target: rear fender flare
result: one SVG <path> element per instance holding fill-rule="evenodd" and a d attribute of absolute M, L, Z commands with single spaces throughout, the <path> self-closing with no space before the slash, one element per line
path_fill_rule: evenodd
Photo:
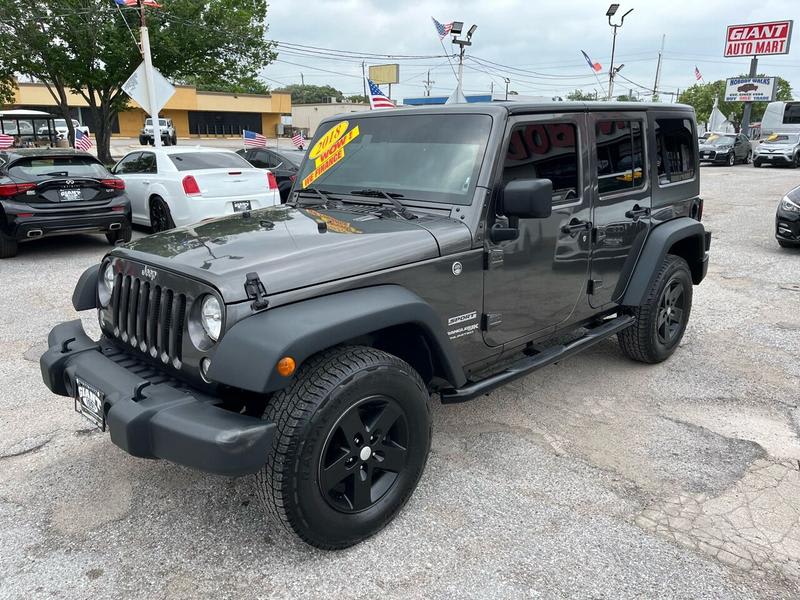
<path fill-rule="evenodd" d="M 620 304 L 627 306 L 638 306 L 642 304 L 660 267 L 671 248 L 680 242 L 691 271 L 694 284 L 700 284 L 705 274 L 704 264 L 706 251 L 706 232 L 702 223 L 689 217 L 680 217 L 654 227 L 649 234 L 632 274 Z"/>
<path fill-rule="evenodd" d="M 383 285 L 332 294 L 266 310 L 239 321 L 223 336 L 213 356 L 207 376 L 213 381 L 260 393 L 273 392 L 290 384 L 292 378 L 279 375 L 275 367 L 280 359 L 287 356 L 293 358 L 299 366 L 312 355 L 348 340 L 394 326 L 412 324 L 422 330 L 441 367 L 443 377 L 454 387 L 459 387 L 467 381 L 458 355 L 446 334 L 440 317 L 432 307 L 415 293 L 396 285 Z"/>

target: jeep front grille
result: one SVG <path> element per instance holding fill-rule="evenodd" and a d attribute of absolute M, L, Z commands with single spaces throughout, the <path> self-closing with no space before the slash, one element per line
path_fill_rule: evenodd
<path fill-rule="evenodd" d="M 187 302 L 186 295 L 144 279 L 129 275 L 118 273 L 115 278 L 111 307 L 113 334 L 116 338 L 166 364 L 171 363 L 176 368 L 181 368 L 182 352 L 182 340 L 185 321 Z"/>

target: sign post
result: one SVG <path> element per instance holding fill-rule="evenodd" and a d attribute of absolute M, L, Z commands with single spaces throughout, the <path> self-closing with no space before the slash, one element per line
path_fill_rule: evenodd
<path fill-rule="evenodd" d="M 793 22 L 792 20 L 779 21 L 728 26 L 724 57 L 738 57 L 751 56 L 749 77 L 757 77 L 758 55 L 773 55 L 788 54 L 790 45 Z M 752 101 L 746 101 L 744 107 L 741 130 L 745 135 L 749 135 L 749 125 L 752 109 Z"/>

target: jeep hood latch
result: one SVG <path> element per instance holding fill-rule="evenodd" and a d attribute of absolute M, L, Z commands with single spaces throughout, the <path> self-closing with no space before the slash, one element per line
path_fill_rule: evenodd
<path fill-rule="evenodd" d="M 246 273 L 246 281 L 244 285 L 247 297 L 254 300 L 254 301 L 251 305 L 252 310 L 257 311 L 267 308 L 269 304 L 265 287 L 256 272 Z"/>

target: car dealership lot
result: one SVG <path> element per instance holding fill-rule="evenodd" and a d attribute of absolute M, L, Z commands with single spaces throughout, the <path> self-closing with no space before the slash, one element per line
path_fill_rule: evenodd
<path fill-rule="evenodd" d="M 800 416 L 797 404 L 800 375 L 800 252 L 780 249 L 773 236 L 774 211 L 781 194 L 800 182 L 800 171 L 743 166 L 701 168 L 706 226 L 714 233 L 709 277 L 695 290 L 693 315 L 681 348 L 665 364 L 649 366 L 628 362 L 612 340 L 468 404 L 434 407 L 434 440 L 427 470 L 407 509 L 382 533 L 350 550 L 330 554 L 306 547 L 263 518 L 249 480 L 226 480 L 163 463 L 134 459 L 112 445 L 106 434 L 90 431 L 65 398 L 51 395 L 42 383 L 37 364 L 51 326 L 75 316 L 69 301 L 77 276 L 108 250 L 103 236 L 57 238 L 21 246 L 19 256 L 0 265 L 0 598 L 59 597 L 113 598 L 126 597 L 181 598 L 201 595 L 237 598 L 298 596 L 385 597 L 796 597 L 800 592 Z M 92 315 L 83 318 L 93 335 L 99 331 Z"/>

